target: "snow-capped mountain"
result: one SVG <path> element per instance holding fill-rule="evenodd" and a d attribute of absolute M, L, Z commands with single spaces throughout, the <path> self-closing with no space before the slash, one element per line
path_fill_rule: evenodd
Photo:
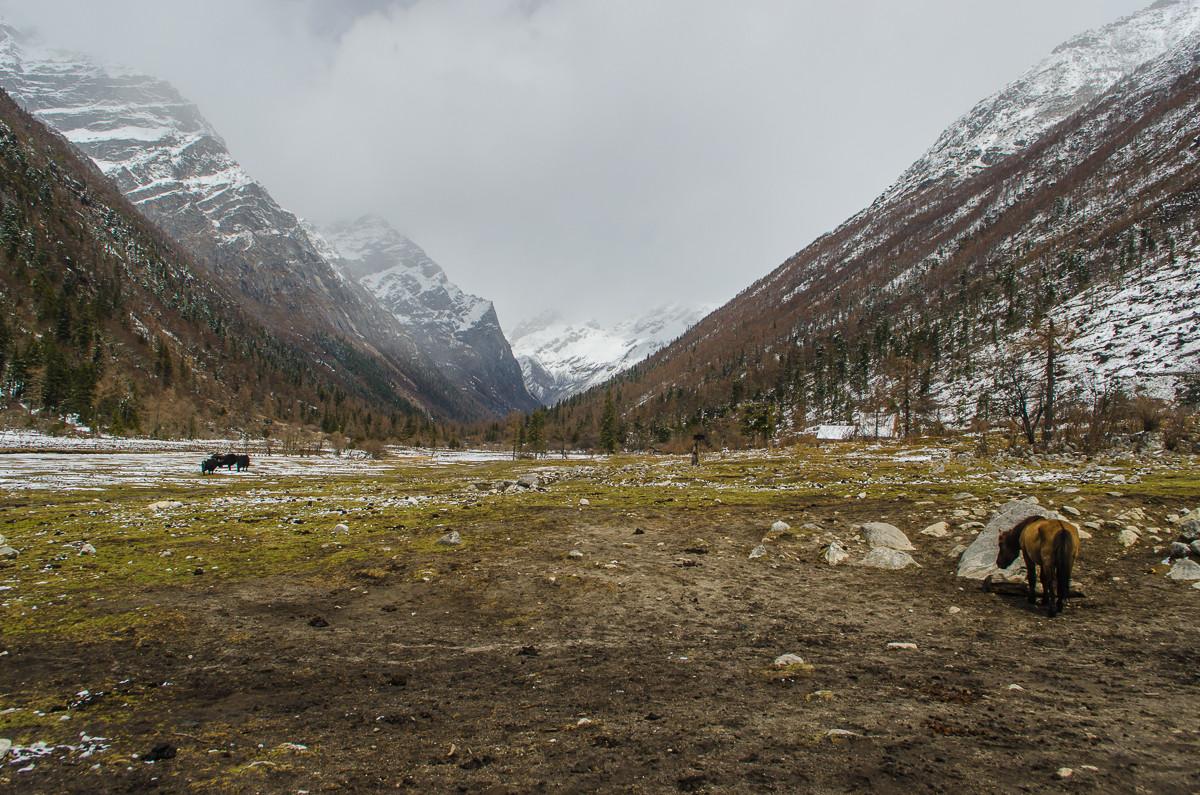
<path fill-rule="evenodd" d="M 644 315 L 607 326 L 594 322 L 579 324 L 566 323 L 555 313 L 549 312 L 518 324 L 511 332 L 513 350 L 519 360 L 529 392 L 545 405 L 551 405 L 605 381 L 670 343 L 698 321 L 711 309 L 669 305 L 654 309 Z"/>
<path fill-rule="evenodd" d="M 886 201 L 930 181 L 970 176 L 1029 146 L 1055 125 L 1075 113 L 1146 62 L 1152 61 L 1200 30 L 1200 3 L 1195 0 L 1160 0 L 1149 7 L 1096 30 L 1085 32 L 1058 46 L 1050 55 L 998 92 L 979 103 L 942 133 L 934 145 L 880 198 Z"/>
<path fill-rule="evenodd" d="M 84 55 L 48 49 L 0 25 L 0 85 L 25 108 L 84 152 L 139 210 L 200 259 L 265 322 L 278 332 L 309 340 L 321 353 L 324 366 L 342 370 L 355 369 L 374 392 L 393 391 L 438 413 L 465 418 L 524 406 L 527 400 L 495 407 L 497 391 L 490 383 L 455 382 L 368 291 L 334 267 L 332 247 L 305 221 L 279 205 L 264 186 L 249 176 L 199 109 L 163 80 L 96 62 Z"/>
<path fill-rule="evenodd" d="M 494 412 L 502 413 L 513 409 L 530 410 L 537 404 L 525 390 L 520 369 L 504 335 L 491 301 L 465 292 L 449 279 L 442 268 L 417 244 L 377 216 L 367 215 L 350 222 L 331 224 L 323 232 L 343 273 L 361 284 L 401 323 L 423 351 L 430 355 L 455 383 L 469 383 Z"/>
<path fill-rule="evenodd" d="M 1061 396 L 1086 394 L 1090 382 L 1170 396 L 1177 382 L 1164 371 L 1200 371 L 1200 223 L 1200 0 L 1162 0 L 1151 7 L 1059 46 L 1047 59 L 950 126 L 930 149 L 870 206 L 797 253 L 640 366 L 620 391 L 624 418 L 685 433 L 695 418 L 738 418 L 740 403 L 775 405 L 785 425 L 828 421 L 897 402 L 932 423 L 967 424 L 975 415 L 980 395 L 990 396 L 993 415 L 1007 410 L 1000 383 L 1014 358 L 1035 369 L 1039 353 L 1026 344 L 1048 317 L 1057 321 Z M 587 398 L 575 410 L 595 414 L 595 398 Z"/>

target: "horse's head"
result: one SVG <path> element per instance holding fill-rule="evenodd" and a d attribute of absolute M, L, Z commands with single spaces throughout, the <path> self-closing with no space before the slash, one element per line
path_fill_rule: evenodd
<path fill-rule="evenodd" d="M 1003 532 L 999 535 L 999 549 L 996 561 L 997 568 L 1006 568 L 1012 564 L 1019 554 L 1019 544 L 1020 532 L 1018 528 L 1014 528 Z"/>

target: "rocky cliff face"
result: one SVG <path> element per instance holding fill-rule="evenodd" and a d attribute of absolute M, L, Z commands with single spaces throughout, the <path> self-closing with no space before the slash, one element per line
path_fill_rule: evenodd
<path fill-rule="evenodd" d="M 418 245 L 376 216 L 365 216 L 354 221 L 330 225 L 323 230 L 342 272 L 368 290 L 455 384 L 496 413 L 531 410 L 537 405 L 526 389 L 519 368 L 491 302 L 465 292 L 449 279 L 442 268 Z"/>
<path fill-rule="evenodd" d="M 642 316 L 607 326 L 594 322 L 575 324 L 565 323 L 554 313 L 545 314 L 520 324 L 512 330 L 513 349 L 519 360 L 529 390 L 543 405 L 550 405 L 602 383 L 639 362 L 677 338 L 704 316 L 710 309 L 669 305 L 654 309 Z"/>
<path fill-rule="evenodd" d="M 78 54 L 52 51 L 25 43 L 18 32 L 0 26 L 0 83 L 20 104 L 83 151 L 145 215 L 193 253 L 212 265 L 212 271 L 276 332 L 314 341 L 326 354 L 325 366 L 356 369 L 378 389 L 394 388 L 437 414 L 459 418 L 477 417 L 499 410 L 503 401 L 479 402 L 471 392 L 490 390 L 489 383 L 467 391 L 451 381 L 397 321 L 365 288 L 340 273 L 331 261 L 332 249 L 311 226 L 278 204 L 264 186 L 250 177 L 228 150 L 221 137 L 196 108 L 168 84 L 155 78 L 102 65 Z"/>

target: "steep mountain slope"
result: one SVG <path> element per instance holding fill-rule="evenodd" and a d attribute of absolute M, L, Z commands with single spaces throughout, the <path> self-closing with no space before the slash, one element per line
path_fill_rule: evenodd
<path fill-rule="evenodd" d="M 18 32 L 0 25 L 0 84 L 24 107 L 75 144 L 153 221 L 191 252 L 213 265 L 212 272 L 253 312 L 279 334 L 308 341 L 333 368 L 355 371 L 364 383 L 387 381 L 389 388 L 441 415 L 460 418 L 484 416 L 489 410 L 449 381 L 388 313 L 360 286 L 341 275 L 328 260 L 329 246 L 301 219 L 278 205 L 264 187 L 249 177 L 196 107 L 164 81 L 100 65 L 81 55 L 47 50 L 24 42 Z"/>
<path fill-rule="evenodd" d="M 324 231 L 341 271 L 364 287 L 401 325 L 424 353 L 438 363 L 449 379 L 490 410 L 500 414 L 513 410 L 531 411 L 537 405 L 524 386 L 519 365 L 514 358 L 491 301 L 463 292 L 422 249 L 379 217 L 368 215 L 351 222 L 330 225 Z"/>
<path fill-rule="evenodd" d="M 556 313 L 547 313 L 520 324 L 512 330 L 512 343 L 530 392 L 544 405 L 551 405 L 603 382 L 634 365 L 680 336 L 707 313 L 710 309 L 668 305 L 654 309 L 640 317 L 629 319 L 607 327 L 595 322 L 580 324 L 565 324 Z"/>
<path fill-rule="evenodd" d="M 1200 198 L 1200 68 L 1200 34 L 1194 29 L 1199 2 L 1163 2 L 1057 51 L 1047 63 L 1057 62 L 1069 49 L 1072 62 L 1088 64 L 1088 81 L 1059 81 L 1059 70 L 1042 65 L 982 106 L 1006 112 L 972 112 L 941 136 L 939 143 L 874 204 L 778 267 L 668 347 L 618 380 L 625 419 L 682 435 L 690 427 L 725 419 L 755 433 L 881 409 L 903 413 L 914 422 L 966 421 L 975 413 L 979 393 L 994 394 L 997 370 L 988 357 L 1003 356 L 1049 314 L 1071 313 L 1071 301 L 1103 301 L 1136 283 L 1182 279 L 1183 291 L 1163 291 L 1163 301 L 1187 298 L 1186 284 L 1199 284 L 1196 228 Z M 1117 333 L 1136 336 L 1138 358 L 1159 344 L 1155 366 L 1190 367 L 1200 326 L 1187 300 L 1160 313 L 1171 321 L 1155 328 L 1125 319 Z M 1105 352 L 1112 326 L 1088 322 L 1062 337 L 1067 348 L 1061 362 L 1084 370 L 1065 373 L 1064 390 L 1084 390 L 1085 381 L 1132 374 L 1140 368 Z M 1131 72 L 1111 44 L 1138 30 L 1139 55 L 1151 58 Z M 1006 141 L 989 155 L 958 158 L 953 141 Z M 577 409 L 595 416 L 600 395 L 590 395 Z M 1155 380 L 1158 390 L 1170 391 L 1170 380 Z"/>
<path fill-rule="evenodd" d="M 313 424 L 324 417 L 333 426 L 360 434 L 382 419 L 373 409 L 400 416 L 418 409 L 393 394 L 374 394 L 343 373 L 310 366 L 312 352 L 276 337 L 245 312 L 234 298 L 216 285 L 210 272 L 149 223 L 91 163 L 0 91 L 0 405 L 16 401 L 48 417 L 74 415 L 82 423 L 107 430 L 177 435 L 233 428 L 259 433 L 264 419 Z"/>

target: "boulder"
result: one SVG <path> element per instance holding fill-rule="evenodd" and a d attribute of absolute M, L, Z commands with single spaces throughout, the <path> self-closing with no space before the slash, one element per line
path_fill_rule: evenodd
<path fill-rule="evenodd" d="M 913 558 L 906 552 L 885 547 L 875 547 L 861 560 L 860 565 L 887 570 L 897 570 L 912 566 L 919 566 Z"/>
<path fill-rule="evenodd" d="M 1032 516 L 1039 516 L 1049 518 L 1057 518 L 1057 514 L 1027 500 L 1013 500 L 1000 507 L 961 556 L 956 576 L 972 579 L 982 580 L 999 570 L 995 563 L 999 548 L 998 538 L 1002 531 L 1010 529 L 1023 520 Z M 1023 568 L 1023 562 L 1019 555 L 1010 570 L 1015 571 L 1018 567 Z"/>
<path fill-rule="evenodd" d="M 535 489 L 540 487 L 542 482 L 540 476 L 535 474 L 527 474 L 519 477 L 517 481 L 518 485 L 525 488 Z"/>
<path fill-rule="evenodd" d="M 1180 542 L 1172 542 L 1169 552 L 1169 559 L 1180 559 L 1189 557 L 1191 555 L 1192 551 L 1191 547 L 1187 544 Z"/>
<path fill-rule="evenodd" d="M 1179 524 L 1180 530 L 1180 540 L 1189 542 L 1193 541 L 1200 540 L 1200 509 L 1196 509 L 1183 516 Z"/>
<path fill-rule="evenodd" d="M 462 544 L 462 538 L 458 531 L 453 530 L 443 535 L 437 540 L 437 544 L 448 546 L 456 546 Z"/>
<path fill-rule="evenodd" d="M 903 532 L 893 525 L 881 522 L 870 522 L 862 525 L 862 534 L 871 548 L 884 548 L 901 551 L 912 551 L 916 549 Z"/>
<path fill-rule="evenodd" d="M 949 524 L 944 521 L 932 524 L 920 531 L 920 534 L 938 538 L 946 537 L 949 533 Z"/>
<path fill-rule="evenodd" d="M 826 549 L 822 555 L 822 559 L 830 565 L 835 566 L 843 562 L 849 558 L 849 554 L 838 542 L 833 541 Z"/>
<path fill-rule="evenodd" d="M 1167 575 L 1168 578 L 1180 581 L 1193 581 L 1200 580 L 1200 564 L 1188 559 L 1177 560 Z"/>

